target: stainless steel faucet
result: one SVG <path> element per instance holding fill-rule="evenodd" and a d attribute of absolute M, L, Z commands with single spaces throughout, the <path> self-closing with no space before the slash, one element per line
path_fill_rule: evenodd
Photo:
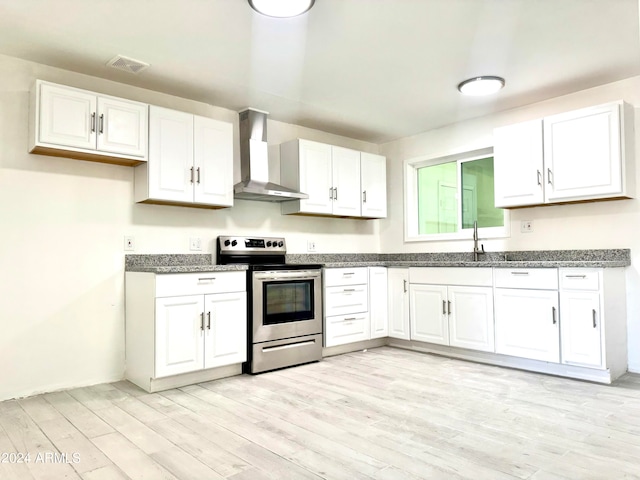
<path fill-rule="evenodd" d="M 478 248 L 478 230 L 477 221 L 474 221 L 474 231 L 473 233 L 474 247 L 473 251 L 474 255 L 474 261 L 478 261 L 480 259 L 478 258 L 480 254 L 485 254 L 484 245 L 482 244 Z"/>

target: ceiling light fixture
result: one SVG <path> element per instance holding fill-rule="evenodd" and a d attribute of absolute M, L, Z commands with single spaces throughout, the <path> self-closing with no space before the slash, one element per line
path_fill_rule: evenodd
<path fill-rule="evenodd" d="M 459 84 L 457 88 L 463 95 L 474 96 L 479 96 L 490 95 L 497 92 L 504 87 L 506 81 L 502 78 L 497 76 L 479 76 L 464 81 Z"/>
<path fill-rule="evenodd" d="M 270 17 L 285 18 L 294 17 L 302 14 L 308 11 L 314 4 L 315 0 L 247 0 L 252 8 L 259 13 Z"/>

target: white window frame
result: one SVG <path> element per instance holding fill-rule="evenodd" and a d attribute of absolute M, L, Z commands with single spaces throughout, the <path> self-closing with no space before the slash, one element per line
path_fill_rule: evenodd
<path fill-rule="evenodd" d="M 460 165 L 467 162 L 493 156 L 493 146 L 479 149 L 435 157 L 418 157 L 404 161 L 404 196 L 405 206 L 404 210 L 405 242 L 453 241 L 458 240 L 473 240 L 473 228 L 462 229 L 462 216 L 460 212 L 460 190 L 456 196 L 458 203 L 458 231 L 453 233 L 427 234 L 419 234 L 418 213 L 418 169 L 439 164 L 457 162 L 457 188 L 461 187 L 461 170 Z M 505 238 L 510 236 L 510 211 L 504 209 L 504 227 L 486 227 L 478 229 L 478 234 L 482 239 L 499 238 Z"/>

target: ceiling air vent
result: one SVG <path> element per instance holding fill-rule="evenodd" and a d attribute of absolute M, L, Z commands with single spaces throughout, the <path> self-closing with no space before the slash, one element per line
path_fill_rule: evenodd
<path fill-rule="evenodd" d="M 150 65 L 144 62 L 120 55 L 119 54 L 107 63 L 107 66 L 128 72 L 129 73 L 137 74 L 142 71 L 149 67 Z"/>

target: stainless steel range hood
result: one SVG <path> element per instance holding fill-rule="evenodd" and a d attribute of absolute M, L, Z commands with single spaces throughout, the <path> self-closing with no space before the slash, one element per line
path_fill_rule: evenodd
<path fill-rule="evenodd" d="M 267 123 L 267 112 L 251 109 L 247 109 L 240 112 L 240 139 L 241 173 L 242 181 L 234 186 L 234 197 L 240 199 L 274 202 L 308 198 L 308 195 L 268 181 L 268 172 Z"/>

